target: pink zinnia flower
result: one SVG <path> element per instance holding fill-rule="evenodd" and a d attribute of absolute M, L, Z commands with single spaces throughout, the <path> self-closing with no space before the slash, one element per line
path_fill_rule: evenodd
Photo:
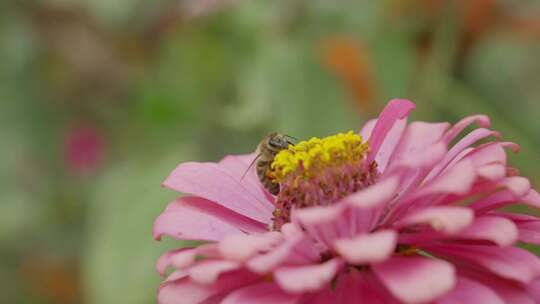
<path fill-rule="evenodd" d="M 540 244 L 540 219 L 532 216 L 500 211 L 501 207 L 519 203 L 540 208 L 540 196 L 516 170 L 507 166 L 505 148 L 518 149 L 516 144 L 498 141 L 499 133 L 488 129 L 490 120 L 484 115 L 469 116 L 452 126 L 447 123 L 407 122 L 406 118 L 415 105 L 408 100 L 392 100 L 376 120 L 368 122 L 359 134 L 349 133 L 301 142 L 277 154 L 270 172 L 280 186 L 279 195 L 271 196 L 261 185 L 253 170 L 241 179 L 255 155 L 229 156 L 218 163 L 184 163 L 179 165 L 164 182 L 165 187 L 188 194 L 171 203 L 155 222 L 153 234 L 157 240 L 164 234 L 177 239 L 206 241 L 203 245 L 166 252 L 157 262 L 158 271 L 163 275 L 168 268 L 174 269 L 158 289 L 158 302 L 162 304 L 183 303 L 443 303 L 540 303 L 540 260 L 529 252 L 514 246 L 518 242 Z M 459 138 L 461 131 L 475 122 L 481 127 Z M 493 136 L 495 140 L 478 144 Z"/>

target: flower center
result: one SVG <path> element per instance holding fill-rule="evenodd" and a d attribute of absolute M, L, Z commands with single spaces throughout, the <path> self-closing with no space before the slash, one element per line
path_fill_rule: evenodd
<path fill-rule="evenodd" d="M 275 183 L 279 183 L 280 191 L 277 196 L 275 204 L 276 208 L 274 212 L 274 229 L 279 230 L 282 225 L 290 221 L 291 209 L 327 205 L 331 204 L 348 195 L 374 183 L 377 176 L 376 162 L 367 165 L 365 161 L 369 146 L 367 142 L 363 142 L 361 136 L 350 131 L 346 133 L 342 133 L 324 138 L 314 138 L 299 143 L 279 152 L 274 159 L 269 174 Z"/>

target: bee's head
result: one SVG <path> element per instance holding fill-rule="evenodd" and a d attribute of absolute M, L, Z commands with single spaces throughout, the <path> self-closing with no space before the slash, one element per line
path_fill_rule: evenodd
<path fill-rule="evenodd" d="M 268 138 L 268 145 L 272 147 L 279 150 L 288 148 L 291 143 L 292 145 L 292 143 L 289 136 L 277 133 L 271 133 Z"/>

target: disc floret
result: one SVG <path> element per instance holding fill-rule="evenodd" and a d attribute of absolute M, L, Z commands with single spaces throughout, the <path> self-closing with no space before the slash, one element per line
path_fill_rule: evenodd
<path fill-rule="evenodd" d="M 376 175 L 376 163 L 366 164 L 365 160 L 370 145 L 358 134 L 350 131 L 346 133 L 341 133 L 323 138 L 315 137 L 291 146 L 277 154 L 271 166 L 270 172 L 275 182 L 280 184 L 281 189 L 276 199 L 276 208 L 274 212 L 274 228 L 279 229 L 283 223 L 290 222 L 290 213 L 293 208 L 302 208 L 312 206 L 332 204 L 341 198 L 374 183 Z"/>

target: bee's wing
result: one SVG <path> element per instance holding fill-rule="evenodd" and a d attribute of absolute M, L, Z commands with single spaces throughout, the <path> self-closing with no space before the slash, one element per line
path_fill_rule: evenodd
<path fill-rule="evenodd" d="M 261 153 L 258 153 L 256 156 L 251 162 L 246 170 L 243 174 L 240 180 L 241 182 L 245 176 L 246 176 L 249 171 L 253 166 L 261 155 Z"/>

